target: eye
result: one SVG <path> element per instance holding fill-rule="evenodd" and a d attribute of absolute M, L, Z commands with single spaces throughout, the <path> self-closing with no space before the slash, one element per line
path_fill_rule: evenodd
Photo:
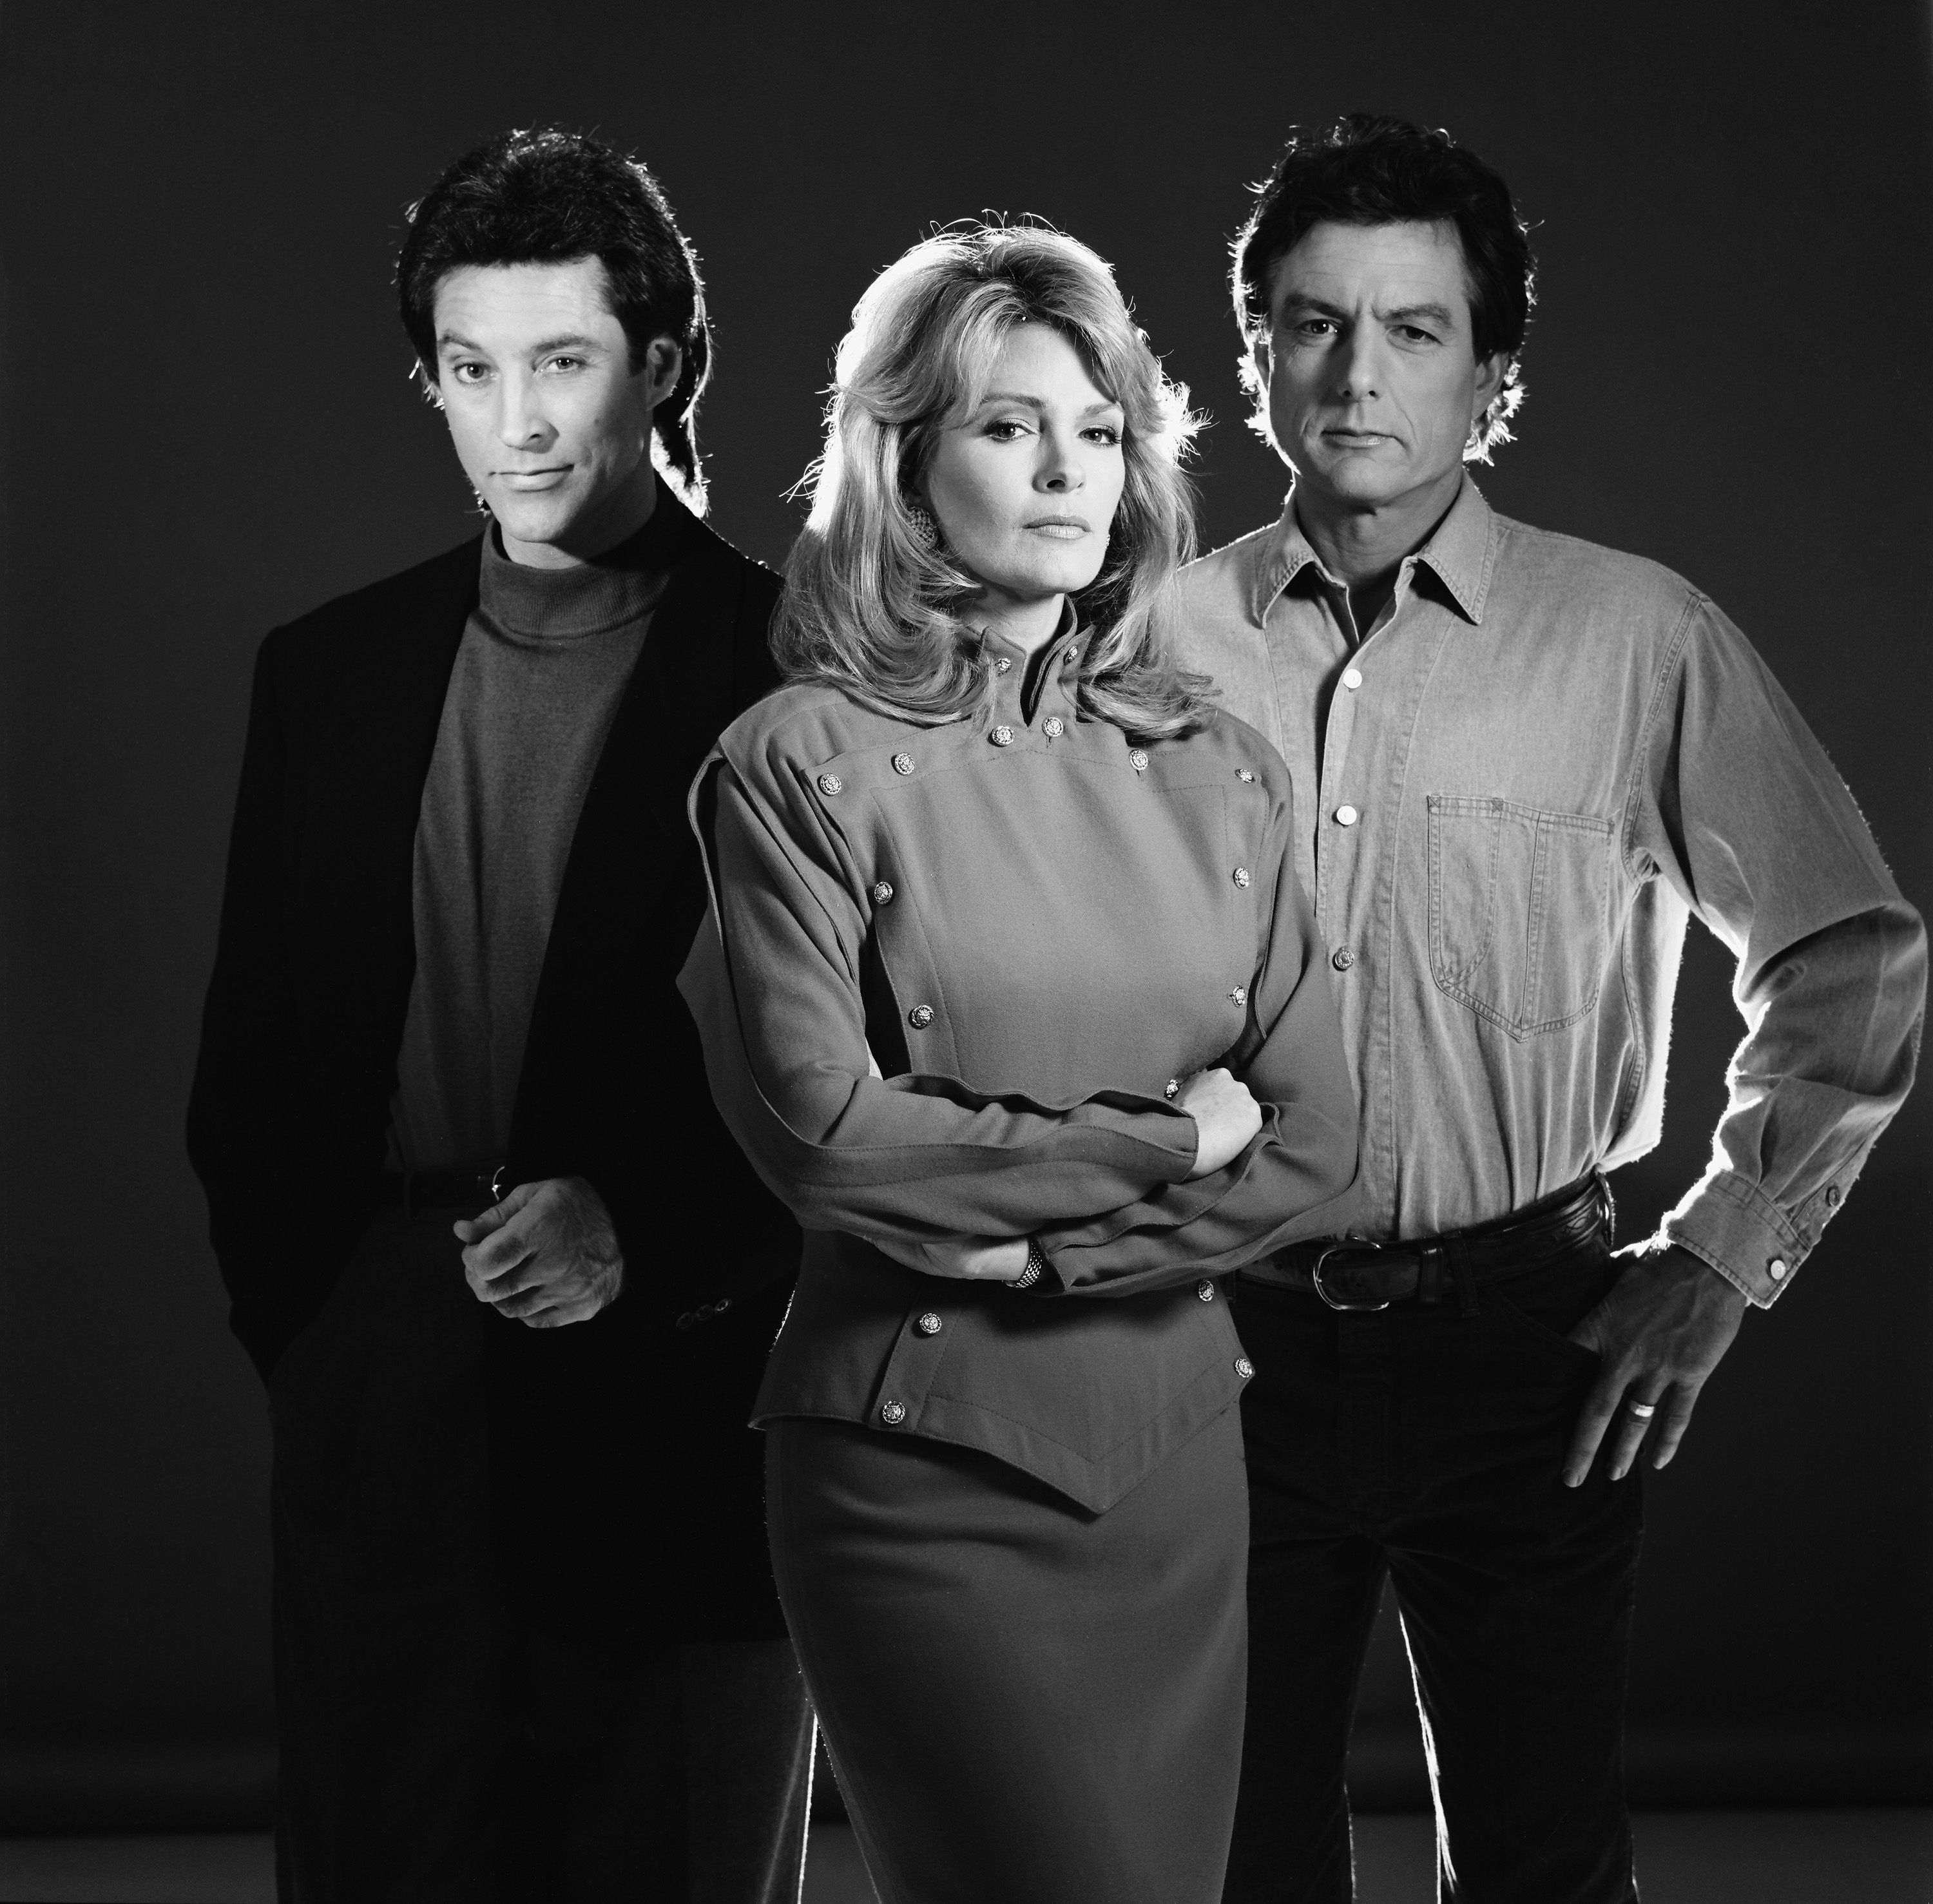
<path fill-rule="evenodd" d="M 1336 328 L 1334 320 L 1323 317 L 1307 317 L 1298 321 L 1294 328 L 1296 335 L 1315 338 L 1333 334 Z"/>
<path fill-rule="evenodd" d="M 461 385 L 474 386 L 489 375 L 488 366 L 472 361 L 462 361 L 448 366 L 446 374 Z"/>
<path fill-rule="evenodd" d="M 1088 426 L 1082 433 L 1084 437 L 1098 441 L 1105 447 L 1119 447 L 1123 441 L 1123 432 L 1120 426 L 1111 424 L 1099 424 Z"/>
<path fill-rule="evenodd" d="M 1027 422 L 1018 418 L 1003 417 L 991 420 L 985 427 L 984 434 L 991 440 L 1002 443 L 1011 443 L 1030 433 Z"/>
<path fill-rule="evenodd" d="M 1433 344 L 1439 341 L 1435 334 L 1421 327 L 1412 325 L 1400 325 L 1394 327 L 1396 335 L 1407 343 Z"/>
<path fill-rule="evenodd" d="M 582 367 L 583 360 L 574 356 L 566 354 L 559 354 L 546 360 L 544 367 L 547 370 L 557 369 L 573 370 Z"/>

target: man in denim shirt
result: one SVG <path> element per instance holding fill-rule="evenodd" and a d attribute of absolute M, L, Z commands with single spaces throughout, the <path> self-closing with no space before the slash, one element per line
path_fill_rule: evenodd
<path fill-rule="evenodd" d="M 1634 1899 L 1621 1728 L 1641 1506 L 1631 1470 L 1648 1433 L 1663 1466 L 1748 1305 L 1768 1306 L 1790 1282 L 1910 1084 L 1925 988 L 1925 939 L 1832 766 L 1742 634 L 1694 587 L 1652 564 L 1496 516 L 1463 468 L 1507 436 L 1532 278 L 1530 251 L 1504 181 L 1442 134 L 1362 115 L 1291 143 L 1238 241 L 1234 286 L 1263 430 L 1297 477 L 1282 517 L 1184 572 L 1179 645 L 1287 757 L 1297 803 L 1297 867 L 1327 941 L 1361 1113 L 1367 1243 L 1297 1244 L 1240 1279 L 1240 1326 L 1261 1372 L 1244 1400 L 1253 1517 L 1248 1735 L 1228 1899 L 1347 1899 L 1351 1887 L 1344 1761 L 1354 1686 L 1386 1573 L 1400 1600 L 1431 1752 L 1446 1894 L 1474 1899 Z M 1601 1175 L 1652 1148 L 1661 1125 L 1671 1001 L 1687 917 L 1694 910 L 1738 957 L 1735 996 L 1747 1023 L 1710 1166 L 1652 1238 L 1612 1254 Z"/>

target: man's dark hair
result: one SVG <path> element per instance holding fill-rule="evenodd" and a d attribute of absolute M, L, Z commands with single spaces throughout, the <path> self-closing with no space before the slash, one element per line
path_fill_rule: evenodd
<path fill-rule="evenodd" d="M 645 165 L 587 136 L 546 128 L 509 131 L 486 142 L 453 163 L 408 212 L 408 228 L 398 257 L 397 284 L 401 320 L 432 393 L 439 383 L 433 307 L 437 287 L 446 274 L 464 266 L 563 263 L 594 256 L 603 263 L 612 311 L 625 332 L 634 371 L 654 339 L 666 336 L 680 346 L 683 359 L 677 384 L 653 418 L 664 462 L 677 475 L 688 502 L 702 510 L 705 492 L 695 438 L 696 408 L 710 373 L 710 335 L 697 260 L 657 182 Z"/>
<path fill-rule="evenodd" d="M 1535 298 L 1535 263 L 1525 224 L 1518 218 L 1508 186 L 1497 172 L 1441 129 L 1427 129 L 1393 116 L 1355 113 L 1317 132 L 1296 128 L 1233 245 L 1232 290 L 1237 321 L 1249 348 L 1270 329 L 1269 287 L 1274 267 L 1314 225 L 1326 221 L 1361 227 L 1411 221 L 1453 224 L 1459 236 L 1469 288 L 1475 353 L 1479 362 L 1499 351 L 1508 358 L 1504 382 L 1486 413 L 1475 451 L 1480 457 L 1511 436 L 1506 424 L 1523 400 L 1518 361 Z M 1251 368 L 1244 365 L 1245 380 L 1260 393 Z"/>

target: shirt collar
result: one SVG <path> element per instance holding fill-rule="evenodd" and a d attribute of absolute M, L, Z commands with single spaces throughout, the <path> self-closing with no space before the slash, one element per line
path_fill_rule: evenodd
<path fill-rule="evenodd" d="M 1429 540 L 1406 561 L 1428 565 L 1469 621 L 1480 626 L 1494 561 L 1493 513 L 1467 472 L 1453 506 Z M 1264 545 L 1255 575 L 1252 608 L 1255 621 L 1260 626 L 1276 598 L 1304 567 L 1312 564 L 1333 585 L 1341 585 L 1327 570 L 1297 522 L 1292 489 L 1276 527 Z"/>

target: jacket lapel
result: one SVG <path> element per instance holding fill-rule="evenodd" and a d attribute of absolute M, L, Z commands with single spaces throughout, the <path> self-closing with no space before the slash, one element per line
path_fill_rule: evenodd
<path fill-rule="evenodd" d="M 680 961 L 685 947 L 657 946 L 654 931 L 668 911 L 681 916 L 679 886 L 694 851 L 685 817 L 685 794 L 703 759 L 734 713 L 734 650 L 743 559 L 661 489 L 660 506 L 675 508 L 685 519 L 669 580 L 604 746 L 578 822 L 552 925 L 532 1016 L 513 1123 L 513 1166 L 564 1083 L 571 1056 L 594 1029 L 613 989 L 637 978 L 640 959 L 654 949 Z"/>
<path fill-rule="evenodd" d="M 477 594 L 481 541 L 473 540 L 417 570 L 377 603 L 344 603 L 353 637 L 314 741 L 296 896 L 298 957 L 308 970 L 298 991 L 320 1008 L 312 1033 L 332 1043 L 335 1057 L 353 1051 L 358 1087 L 387 1097 L 413 970 L 413 847 L 421 798 L 455 654 Z"/>

